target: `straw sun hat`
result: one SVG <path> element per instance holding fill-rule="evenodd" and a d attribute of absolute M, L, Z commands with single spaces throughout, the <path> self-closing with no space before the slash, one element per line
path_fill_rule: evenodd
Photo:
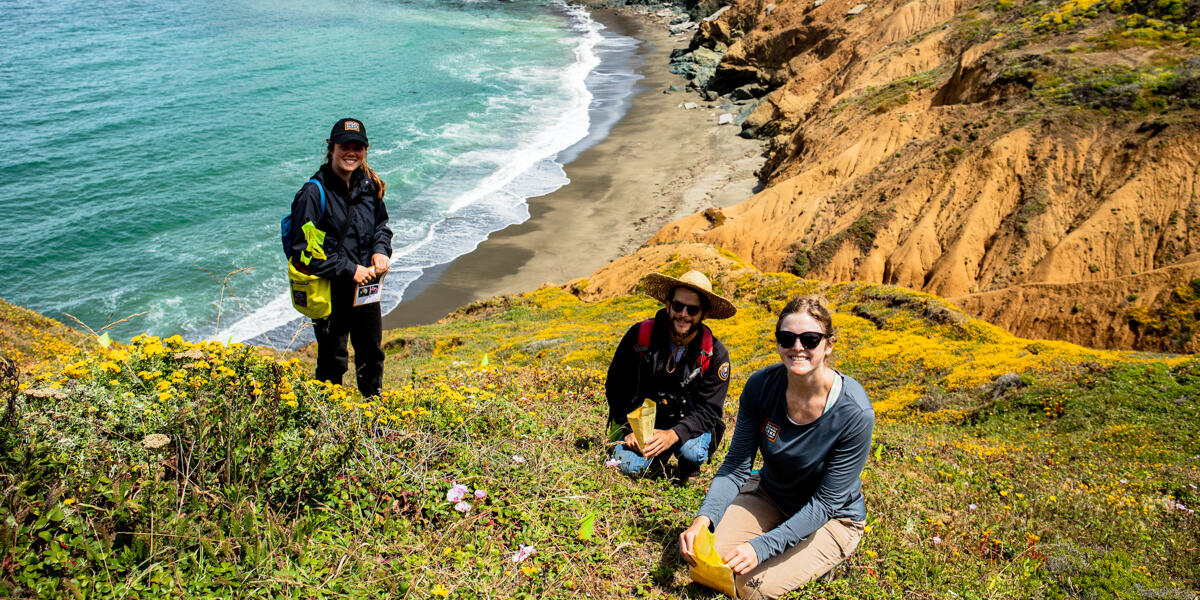
<path fill-rule="evenodd" d="M 714 293 L 709 279 L 699 271 L 691 270 L 676 279 L 660 273 L 652 273 L 644 277 L 643 285 L 647 295 L 665 304 L 669 302 L 669 295 L 673 289 L 683 286 L 690 289 L 706 297 L 709 305 L 707 317 L 715 319 L 723 319 L 731 317 L 736 313 L 737 309 L 730 301 Z"/>

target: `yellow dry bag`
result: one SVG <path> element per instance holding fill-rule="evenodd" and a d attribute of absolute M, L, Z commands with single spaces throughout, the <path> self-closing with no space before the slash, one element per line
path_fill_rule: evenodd
<path fill-rule="evenodd" d="M 291 297 L 293 306 L 301 313 L 313 319 L 321 319 L 327 317 L 331 314 L 331 283 L 328 279 L 300 272 L 289 259 L 289 267 L 288 271 Z"/>

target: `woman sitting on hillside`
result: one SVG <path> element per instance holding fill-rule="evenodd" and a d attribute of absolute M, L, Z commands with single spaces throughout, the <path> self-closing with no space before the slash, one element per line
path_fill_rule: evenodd
<path fill-rule="evenodd" d="M 693 524 L 680 535 L 681 551 L 687 562 L 695 564 L 693 544 L 702 527 L 715 526 L 715 550 L 733 570 L 740 598 L 776 598 L 824 574 L 851 555 L 863 533 L 866 515 L 860 475 L 870 448 L 875 415 L 863 387 L 855 380 L 832 369 L 827 362 L 837 337 L 825 299 L 815 295 L 792 299 L 780 313 L 775 334 L 781 363 L 754 373 L 745 384 L 729 453 L 718 471 Z M 764 465 L 758 474 L 750 474 L 755 455 L 761 451 Z"/>

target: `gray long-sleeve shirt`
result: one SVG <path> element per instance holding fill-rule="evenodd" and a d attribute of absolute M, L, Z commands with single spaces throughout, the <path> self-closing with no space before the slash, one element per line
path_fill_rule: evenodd
<path fill-rule="evenodd" d="M 787 376 L 782 364 L 758 371 L 748 379 L 739 401 L 739 411 L 729 452 L 715 477 L 698 514 L 708 517 L 716 525 L 749 476 L 756 454 L 762 452 L 761 487 L 788 518 L 777 527 L 750 541 L 761 563 L 811 535 L 831 519 L 865 520 L 866 512 L 860 475 L 870 452 L 874 420 L 873 409 L 862 386 L 852 378 L 838 373 L 843 379 L 842 390 L 835 404 L 813 422 L 798 426 L 788 420 L 786 402 Z"/>

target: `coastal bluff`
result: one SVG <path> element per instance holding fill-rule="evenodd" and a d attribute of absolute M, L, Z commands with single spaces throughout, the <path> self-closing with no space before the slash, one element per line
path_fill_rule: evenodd
<path fill-rule="evenodd" d="M 679 487 L 666 479 L 625 477 L 607 464 L 605 368 L 621 335 L 660 306 L 635 287 L 620 293 L 631 272 L 704 270 L 739 310 L 732 318 L 710 322 L 729 352 L 732 366 L 724 420 L 734 426 L 740 392 L 751 374 L 780 360 L 771 334 L 779 308 L 796 294 L 824 293 L 834 309 L 836 367 L 864 385 L 878 419 L 862 481 L 869 504 L 866 535 L 834 580 L 814 583 L 791 598 L 1128 598 L 1194 598 L 1200 533 L 1198 480 L 1200 359 L 1092 349 L 1064 342 L 1024 339 L 965 314 L 941 298 L 900 287 L 861 282 L 828 283 L 759 270 L 727 251 L 696 243 L 666 243 L 644 248 L 585 280 L 474 302 L 438 323 L 387 332 L 384 390 L 379 397 L 361 398 L 354 389 L 312 380 L 314 357 L 250 346 L 138 335 L 127 342 L 74 333 L 47 318 L 0 301 L 0 459 L 0 520 L 5 560 L 0 567 L 0 597 L 120 598 L 652 598 L 674 600 L 717 597 L 690 581 L 677 545 L 729 445 L 722 446 L 695 486 Z"/>
<path fill-rule="evenodd" d="M 1097 347 L 1194 352 L 1200 349 L 1196 316 L 1200 303 L 1200 198 L 1196 197 L 1200 162 L 1198 22 L 1200 4 L 1177 2 L 1081 2 L 886 0 L 860 4 L 857 0 L 765 1 L 735 0 L 715 20 L 702 21 L 688 48 L 674 53 L 675 70 L 692 78 L 689 86 L 707 97 L 757 98 L 739 118 L 743 135 L 767 140 L 766 161 L 757 174 L 764 189 L 739 204 L 678 219 L 659 230 L 649 244 L 692 240 L 728 249 L 765 271 L 786 271 L 824 281 L 868 281 L 911 287 L 947 298 L 967 312 L 1027 337 L 1061 339 Z"/>

